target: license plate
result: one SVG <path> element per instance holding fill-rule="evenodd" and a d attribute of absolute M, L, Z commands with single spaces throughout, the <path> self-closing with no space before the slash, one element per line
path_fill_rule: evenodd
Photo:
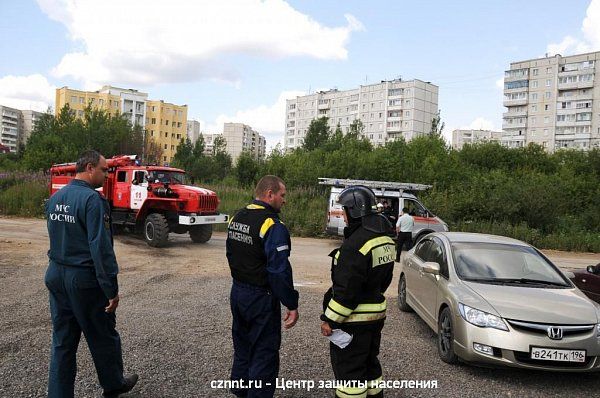
<path fill-rule="evenodd" d="M 531 347 L 531 351 L 530 353 L 531 359 L 540 360 L 554 361 L 571 362 L 577 362 L 581 363 L 585 362 L 586 358 L 586 350 L 566 350 L 547 348 L 535 347 Z"/>

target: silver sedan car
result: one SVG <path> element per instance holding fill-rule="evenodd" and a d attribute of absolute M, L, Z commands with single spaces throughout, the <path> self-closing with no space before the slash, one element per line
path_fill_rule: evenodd
<path fill-rule="evenodd" d="M 540 252 L 524 242 L 504 237 L 480 234 L 449 232 L 441 232 L 428 235 L 401 259 L 398 304 L 402 311 L 415 311 L 438 335 L 437 341 L 439 358 L 448 363 L 455 363 L 460 360 L 486 366 L 504 366 L 557 371 L 600 371 L 600 306 L 589 299 L 553 264 Z"/>

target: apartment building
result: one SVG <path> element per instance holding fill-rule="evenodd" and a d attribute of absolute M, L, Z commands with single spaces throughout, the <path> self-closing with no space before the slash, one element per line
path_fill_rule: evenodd
<path fill-rule="evenodd" d="M 19 139 L 25 145 L 30 136 L 32 131 L 40 118 L 43 114 L 43 113 L 31 110 L 21 110 L 21 129 Z"/>
<path fill-rule="evenodd" d="M 150 100 L 146 102 L 146 114 L 145 129 L 147 138 L 155 140 L 159 145 L 163 151 L 163 163 L 171 163 L 181 139 L 187 137 L 187 105 L 177 105 L 159 100 Z"/>
<path fill-rule="evenodd" d="M 224 123 L 223 136 L 227 143 L 226 151 L 230 154 L 234 163 L 242 152 L 246 151 L 252 154 L 255 159 L 259 159 L 264 158 L 266 150 L 266 139 L 251 127 L 242 123 Z"/>
<path fill-rule="evenodd" d="M 222 137 L 222 133 L 200 133 L 203 137 L 205 145 L 204 151 L 204 155 L 209 156 L 213 155 L 214 142 L 215 138 L 220 137 Z"/>
<path fill-rule="evenodd" d="M 355 89 L 340 91 L 336 89 L 318 92 L 286 101 L 286 126 L 284 148 L 288 150 L 301 146 L 311 121 L 320 117 L 329 117 L 329 126 L 333 132 L 339 123 L 344 134 L 354 120 L 360 120 L 364 127 L 363 135 L 376 145 L 382 145 L 388 141 L 403 138 L 407 141 L 430 132 L 432 120 L 438 112 L 438 86 L 416 79 L 408 81 L 396 79 L 389 81 L 382 81 L 376 84 L 365 85 Z"/>
<path fill-rule="evenodd" d="M 466 144 L 472 144 L 484 142 L 496 142 L 500 143 L 503 134 L 502 131 L 496 131 L 476 129 L 457 129 L 452 132 L 452 147 L 457 150 L 460 150 Z"/>
<path fill-rule="evenodd" d="M 200 124 L 198 121 L 194 120 L 188 120 L 187 123 L 187 136 L 194 145 L 197 140 L 201 132 L 200 129 Z"/>
<path fill-rule="evenodd" d="M 18 109 L 0 105 L 0 143 L 9 149 L 9 151 L 13 153 L 17 152 L 17 149 L 19 141 L 20 125 L 21 111 Z"/>
<path fill-rule="evenodd" d="M 145 122 L 146 102 L 148 97 L 147 93 L 140 92 L 134 89 L 126 89 L 105 85 L 97 92 L 102 94 L 104 93 L 115 96 L 120 97 L 120 105 L 119 109 L 121 113 L 128 116 L 128 118 L 132 125 L 139 125 L 145 128 Z"/>
<path fill-rule="evenodd" d="M 98 91 L 91 92 L 72 89 L 65 86 L 56 90 L 55 109 L 55 114 L 58 115 L 64 106 L 67 104 L 77 117 L 83 117 L 85 108 L 89 105 L 95 109 L 107 110 L 110 114 L 115 115 L 121 112 L 121 98 L 119 95 L 113 94 L 107 91 L 102 92 Z"/>
<path fill-rule="evenodd" d="M 506 111 L 503 115 L 503 134 L 501 140 L 502 144 L 509 147 L 522 147 L 530 143 L 537 143 L 550 152 L 563 148 L 572 148 L 584 150 L 600 147 L 600 85 L 595 78 L 595 67 L 600 59 L 600 51 L 564 57 L 560 55 L 510 63 L 510 69 L 505 72 L 504 85 L 504 104 Z"/>

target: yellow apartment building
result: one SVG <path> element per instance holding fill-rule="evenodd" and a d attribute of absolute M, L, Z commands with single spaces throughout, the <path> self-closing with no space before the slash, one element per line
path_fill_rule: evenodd
<path fill-rule="evenodd" d="M 165 102 L 161 100 L 148 100 L 146 103 L 146 119 L 145 123 L 146 135 L 149 139 L 154 139 L 163 151 L 163 163 L 171 163 L 181 139 L 187 137 L 187 105 L 177 105 Z"/>
<path fill-rule="evenodd" d="M 120 106 L 121 100 L 119 96 L 108 93 L 82 91 L 69 88 L 65 86 L 56 90 L 55 110 L 55 114 L 58 115 L 61 109 L 67 104 L 69 104 L 70 108 L 74 111 L 77 117 L 83 117 L 84 111 L 88 104 L 91 104 L 92 108 L 108 110 L 112 115 L 116 115 L 120 110 Z"/>

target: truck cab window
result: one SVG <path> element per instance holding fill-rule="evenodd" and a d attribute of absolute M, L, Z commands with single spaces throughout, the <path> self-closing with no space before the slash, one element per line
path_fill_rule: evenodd
<path fill-rule="evenodd" d="M 404 202 L 404 206 L 408 208 L 410 216 L 411 215 L 421 217 L 427 217 L 427 211 L 417 202 L 413 200 L 409 199 L 405 199 Z"/>
<path fill-rule="evenodd" d="M 117 182 L 126 182 L 127 180 L 127 171 L 118 171 L 117 174 Z"/>

